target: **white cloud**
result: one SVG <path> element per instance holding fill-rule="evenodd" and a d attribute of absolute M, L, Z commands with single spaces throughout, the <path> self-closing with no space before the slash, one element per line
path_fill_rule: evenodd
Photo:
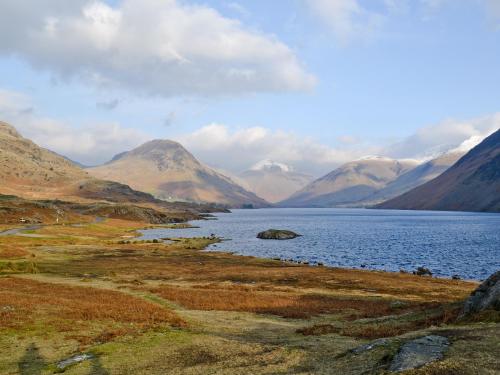
<path fill-rule="evenodd" d="M 201 160 L 214 167 L 237 173 L 247 169 L 263 160 L 271 160 L 292 166 L 296 170 L 318 176 L 328 172 L 344 163 L 371 155 L 376 155 L 401 159 L 426 160 L 452 150 L 468 151 L 489 135 L 500 128 L 500 113 L 463 121 L 449 120 L 418 129 L 414 134 L 395 142 L 391 142 L 347 136 L 342 136 L 336 146 L 325 145 L 312 138 L 283 131 L 276 131 L 262 127 L 231 130 L 228 126 L 220 124 L 207 125 L 191 133 L 176 137 L 183 144 Z"/>
<path fill-rule="evenodd" d="M 500 128 L 500 113 L 462 121 L 450 119 L 439 123 L 421 128 L 414 134 L 400 141 L 385 148 L 384 153 L 392 157 L 405 158 L 421 158 L 423 159 L 438 155 L 444 152 L 455 150 L 467 151 L 479 143 L 486 137 Z"/>
<path fill-rule="evenodd" d="M 0 119 L 11 123 L 25 137 L 32 140 L 39 145 L 87 165 L 94 165 L 109 160 L 112 156 L 125 150 L 131 149 L 148 140 L 150 137 L 140 131 L 123 127 L 115 123 L 88 124 L 83 127 L 76 127 L 63 121 L 43 116 L 38 116 L 33 110 L 27 112 L 26 108 L 33 108 L 30 99 L 22 94 L 0 89 Z"/>
<path fill-rule="evenodd" d="M 47 70 L 62 78 L 80 78 L 85 82 L 107 87 L 124 88 L 137 93 L 162 96 L 191 95 L 226 95 L 252 92 L 308 90 L 314 86 L 315 78 L 305 71 L 292 50 L 274 36 L 246 28 L 240 21 L 224 17 L 212 8 L 202 5 L 192 5 L 174 0 L 125 0 L 113 7 L 101 1 L 81 0 L 66 1 L 62 0 L 3 0 L 0 5 L 0 53 L 13 54 L 27 60 L 35 67 Z"/>
<path fill-rule="evenodd" d="M 289 132 L 272 130 L 262 127 L 254 127 L 243 129 L 231 130 L 228 126 L 220 124 L 212 124 L 203 127 L 190 134 L 180 136 L 176 138 L 199 158 L 208 164 L 217 168 L 225 169 L 235 173 L 245 170 L 265 159 L 292 165 L 296 170 L 316 175 L 320 175 L 329 171 L 340 164 L 362 156 L 370 150 L 364 149 L 336 149 L 320 143 L 313 139 Z"/>
<path fill-rule="evenodd" d="M 333 32 L 339 42 L 343 44 L 350 42 L 354 39 L 362 39 L 366 38 L 378 30 L 383 23 L 385 17 L 380 13 L 369 10 L 361 5 L 358 0 L 305 0 L 312 12 L 324 22 Z M 385 0 L 384 5 L 390 9 L 394 8 L 393 2 Z"/>

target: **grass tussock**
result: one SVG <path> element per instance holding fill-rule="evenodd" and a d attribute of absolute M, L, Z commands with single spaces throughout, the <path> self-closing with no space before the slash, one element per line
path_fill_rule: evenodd
<path fill-rule="evenodd" d="M 236 311 L 278 315 L 282 317 L 303 319 L 322 314 L 344 312 L 354 313 L 361 317 L 374 317 L 386 315 L 392 310 L 388 301 L 380 300 L 343 299 L 319 294 L 302 294 L 271 292 L 258 291 L 246 287 L 225 289 L 189 288 L 171 286 L 164 286 L 151 291 L 166 299 L 177 303 L 189 309 L 203 310 Z"/>
<path fill-rule="evenodd" d="M 47 283 L 10 277 L 0 278 L 0 327 L 15 327 L 30 322 L 32 318 L 47 320 L 55 323 L 59 320 L 86 321 L 111 321 L 121 323 L 133 323 L 144 328 L 148 328 L 160 323 L 167 323 L 181 327 L 184 323 L 175 313 L 155 304 L 126 294 L 115 291 Z"/>

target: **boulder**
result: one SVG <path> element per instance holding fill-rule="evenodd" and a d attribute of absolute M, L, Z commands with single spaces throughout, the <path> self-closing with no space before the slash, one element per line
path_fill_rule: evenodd
<path fill-rule="evenodd" d="M 423 276 L 432 276 L 432 272 L 427 268 L 423 267 L 418 267 L 415 272 L 414 270 L 413 273 L 414 275 Z"/>
<path fill-rule="evenodd" d="M 291 231 L 287 230 L 282 230 L 270 229 L 265 231 L 258 233 L 257 238 L 262 239 L 282 240 L 286 240 L 293 239 L 297 237 L 302 236 L 301 235 Z"/>
<path fill-rule="evenodd" d="M 446 337 L 434 335 L 430 335 L 410 341 L 403 345 L 393 360 L 388 371 L 394 372 L 398 372 L 418 368 L 435 361 L 442 359 L 445 352 L 450 344 Z"/>
<path fill-rule="evenodd" d="M 475 290 L 471 294 L 464 304 L 460 317 L 462 318 L 481 311 L 488 309 L 500 310 L 500 271 L 497 271 L 487 279 Z"/>

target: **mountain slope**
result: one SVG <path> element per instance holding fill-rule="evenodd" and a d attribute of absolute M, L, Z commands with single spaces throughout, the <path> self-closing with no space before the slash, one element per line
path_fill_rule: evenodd
<path fill-rule="evenodd" d="M 377 204 L 400 195 L 435 178 L 444 172 L 464 155 L 464 152 L 451 152 L 442 155 L 436 158 L 426 162 L 416 167 L 401 175 L 395 180 L 389 183 L 387 186 L 376 192 L 363 202 L 367 205 Z"/>
<path fill-rule="evenodd" d="M 243 183 L 246 188 L 254 193 L 272 203 L 275 203 L 287 198 L 295 192 L 304 187 L 313 180 L 312 176 L 295 172 L 289 167 L 280 163 L 268 161 L 264 161 L 254 166 L 253 168 L 242 173 L 238 177 Z"/>
<path fill-rule="evenodd" d="M 414 161 L 400 161 L 392 159 L 380 157 L 373 157 L 350 162 L 341 166 L 325 176 L 313 182 L 287 199 L 279 203 L 280 206 L 291 207 L 332 207 L 358 204 L 386 186 L 398 177 L 412 169 L 419 164 Z"/>
<path fill-rule="evenodd" d="M 268 206 L 267 202 L 241 187 L 225 176 L 205 166 L 197 160 L 179 143 L 167 140 L 152 140 L 131 151 L 117 155 L 109 162 L 101 166 L 87 169 L 89 173 L 98 178 L 107 179 L 127 184 L 136 189 L 148 192 L 161 199 L 223 204 L 232 207 L 239 207 L 246 206 L 261 207 Z"/>
<path fill-rule="evenodd" d="M 486 211 L 493 212 L 500 212 L 500 130 L 498 130 L 488 137 L 481 143 L 470 151 L 445 172 L 436 178 L 400 196 L 378 205 L 377 208 L 401 209 L 436 210 Z"/>
<path fill-rule="evenodd" d="M 21 136 L 14 127 L 4 122 L 0 122 L 0 194 L 10 194 L 27 198 L 62 199 L 79 200 L 83 199 L 92 200 L 106 200 L 116 202 L 155 202 L 154 198 L 150 195 L 132 190 L 127 186 L 113 182 L 97 180 L 69 160 L 51 151 L 40 147 L 33 142 Z"/>

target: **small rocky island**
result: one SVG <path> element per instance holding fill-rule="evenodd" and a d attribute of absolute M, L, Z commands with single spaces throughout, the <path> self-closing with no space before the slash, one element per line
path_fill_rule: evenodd
<path fill-rule="evenodd" d="M 257 238 L 261 239 L 272 240 L 286 240 L 293 239 L 297 237 L 302 236 L 292 231 L 286 230 L 269 229 L 265 231 L 258 233 Z"/>

